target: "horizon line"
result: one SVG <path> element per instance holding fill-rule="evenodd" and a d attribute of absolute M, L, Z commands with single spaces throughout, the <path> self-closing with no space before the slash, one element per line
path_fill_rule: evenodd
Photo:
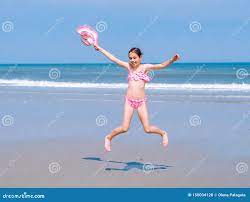
<path fill-rule="evenodd" d="M 43 65 L 58 65 L 62 64 L 64 65 L 68 64 L 72 65 L 87 64 L 115 64 L 117 63 L 109 62 L 111 63 L 105 62 L 101 62 L 97 63 L 91 62 L 75 63 L 40 63 L 42 62 L 38 63 L 35 63 L 31 62 L 33 63 L 0 63 L 0 65 L 30 65 L 40 64 Z M 206 64 L 213 63 L 211 64 L 218 63 L 216 64 L 221 63 L 250 63 L 250 61 L 236 61 L 232 62 L 176 62 L 172 64 L 201 64 L 205 63 Z M 162 62 L 152 62 L 152 64 L 157 64 Z M 141 63 L 144 64 L 148 64 L 146 63 Z"/>

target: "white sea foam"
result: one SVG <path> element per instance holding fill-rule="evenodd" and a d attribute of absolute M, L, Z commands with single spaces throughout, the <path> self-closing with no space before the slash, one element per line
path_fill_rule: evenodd
<path fill-rule="evenodd" d="M 0 86 L 20 86 L 27 87 L 44 87 L 67 88 L 83 88 L 116 89 L 123 89 L 127 88 L 128 83 L 88 83 L 66 82 L 44 81 L 22 80 L 15 79 L 11 80 L 8 80 L 0 79 Z M 146 88 L 148 89 L 159 90 L 185 90 L 216 91 L 250 91 L 250 84 L 185 84 L 176 84 L 156 83 L 149 83 L 151 84 L 147 84 Z"/>

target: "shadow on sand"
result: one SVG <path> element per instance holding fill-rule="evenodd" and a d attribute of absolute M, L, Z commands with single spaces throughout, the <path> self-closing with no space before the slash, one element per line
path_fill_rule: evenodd
<path fill-rule="evenodd" d="M 163 165 L 147 163 L 137 162 L 136 161 L 126 162 L 119 161 L 105 160 L 98 157 L 85 157 L 81 159 L 92 161 L 95 161 L 104 162 L 108 164 L 111 163 L 114 165 L 114 167 L 108 167 L 104 169 L 107 171 L 128 171 L 132 169 L 136 169 L 147 172 L 150 172 L 150 170 L 165 170 L 170 167 L 173 167 L 171 166 Z M 122 168 L 116 168 L 115 169 L 115 165 L 119 165 L 119 167 L 122 166 Z"/>

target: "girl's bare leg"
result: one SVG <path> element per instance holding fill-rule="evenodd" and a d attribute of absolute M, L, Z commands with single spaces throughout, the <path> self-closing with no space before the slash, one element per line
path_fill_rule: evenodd
<path fill-rule="evenodd" d="M 163 146 L 167 146 L 168 142 L 168 139 L 167 132 L 162 130 L 157 127 L 153 125 L 150 125 L 149 121 L 149 117 L 146 103 L 144 102 L 138 109 L 138 115 L 146 133 L 153 133 L 161 135 L 161 136 L 163 139 L 162 144 L 163 142 Z"/>
<path fill-rule="evenodd" d="M 129 104 L 126 99 L 124 106 L 124 110 L 123 121 L 122 125 L 116 128 L 109 134 L 105 137 L 105 148 L 107 151 L 111 151 L 110 146 L 111 140 L 116 136 L 122 133 L 124 133 L 128 131 L 133 114 L 134 110 Z"/>

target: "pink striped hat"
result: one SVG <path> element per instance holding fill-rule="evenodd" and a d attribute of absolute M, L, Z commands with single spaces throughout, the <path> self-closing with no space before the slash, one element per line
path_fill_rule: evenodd
<path fill-rule="evenodd" d="M 82 41 L 83 43 L 88 46 L 93 45 L 98 45 L 98 34 L 94 29 L 87 25 L 82 25 L 84 26 L 80 26 L 75 30 L 81 35 Z"/>

